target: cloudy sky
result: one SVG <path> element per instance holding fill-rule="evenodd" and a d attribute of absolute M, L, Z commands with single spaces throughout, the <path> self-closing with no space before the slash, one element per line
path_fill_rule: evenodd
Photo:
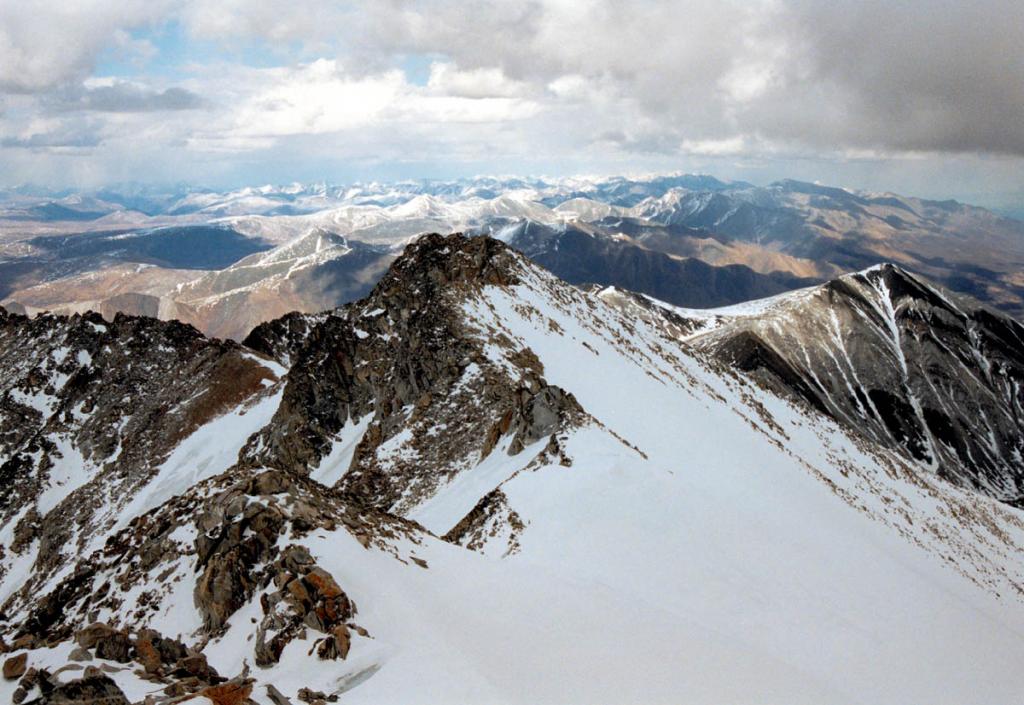
<path fill-rule="evenodd" d="M 518 0 L 379 0 L 359 1 L 197 0 L 0 0 L 0 185 L 26 182 L 84 187 L 129 180 L 164 183 L 181 180 L 215 186 L 325 179 L 331 181 L 501 174 L 546 175 L 700 171 L 763 183 L 782 176 L 930 196 L 953 196 L 989 205 L 1024 204 L 1024 4 L 1018 0 L 678 0 Z"/>

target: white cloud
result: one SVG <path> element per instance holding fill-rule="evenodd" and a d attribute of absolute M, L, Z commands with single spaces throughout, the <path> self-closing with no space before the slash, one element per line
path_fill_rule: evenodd
<path fill-rule="evenodd" d="M 524 95 L 527 91 L 527 87 L 524 83 L 510 80 L 500 68 L 494 67 L 461 70 L 456 64 L 448 62 L 432 62 L 427 86 L 437 94 L 455 97 L 472 98 L 512 98 Z"/>
<path fill-rule="evenodd" d="M 735 136 L 730 138 L 711 140 L 684 140 L 681 144 L 681 149 L 684 153 L 705 156 L 731 156 L 740 155 L 748 151 L 747 142 L 742 136 Z"/>
<path fill-rule="evenodd" d="M 556 96 L 560 98 L 571 99 L 579 99 L 591 96 L 594 92 L 592 83 L 586 78 L 578 74 L 568 74 L 556 78 L 547 84 L 547 88 Z"/>
<path fill-rule="evenodd" d="M 23 2 L 4 0 L 0 2 L 0 91 L 37 91 L 87 76 L 97 56 L 104 48 L 117 48 L 128 51 L 148 51 L 146 44 L 132 41 L 124 31 L 152 22 L 164 16 L 172 4 L 170 0 L 91 0 Z"/>
<path fill-rule="evenodd" d="M 319 134 L 363 127 L 374 123 L 403 91 L 404 77 L 400 71 L 392 71 L 373 77 L 354 79 L 346 76 L 336 61 L 323 59 L 295 69 L 275 69 L 258 72 L 253 76 L 262 83 L 240 108 L 234 117 L 236 134 L 255 136 L 280 136 L 298 134 Z"/>
<path fill-rule="evenodd" d="M 351 21 L 349 3 L 329 0 L 305 0 L 301 3 L 285 2 L 278 0 L 185 0 L 179 16 L 192 35 L 207 40 L 219 40 L 240 37 L 258 37 L 277 42 L 297 41 L 316 45 L 338 36 Z"/>
<path fill-rule="evenodd" d="M 243 74 L 242 96 L 228 102 L 229 108 L 190 142 L 194 146 L 204 145 L 222 150 L 226 144 L 238 149 L 263 148 L 280 138 L 299 135 L 352 134 L 362 131 L 411 129 L 424 125 L 448 125 L 460 123 L 497 123 L 531 118 L 540 109 L 535 102 L 507 97 L 466 97 L 465 93 L 491 93 L 474 84 L 479 75 L 435 70 L 432 75 L 443 79 L 423 87 L 409 83 L 403 71 L 394 70 L 372 75 L 360 76 L 349 74 L 338 61 L 322 59 L 308 64 L 278 69 L 252 70 Z M 456 87 L 454 92 L 443 90 L 454 75 Z M 483 81 L 495 78 L 485 75 Z"/>

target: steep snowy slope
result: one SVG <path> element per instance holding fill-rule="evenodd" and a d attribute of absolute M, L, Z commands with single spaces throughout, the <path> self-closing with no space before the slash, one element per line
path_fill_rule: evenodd
<path fill-rule="evenodd" d="M 886 265 L 842 277 L 826 285 L 712 312 L 677 309 L 608 291 L 602 295 L 636 312 L 639 305 L 651 314 L 682 318 L 674 323 L 678 336 L 782 392 L 795 395 L 824 413 L 882 444 L 903 449 L 910 457 L 954 482 L 1015 504 L 1024 496 L 1024 326 L 968 298 L 944 291 L 897 267 Z"/>
<path fill-rule="evenodd" d="M 411 245 L 366 299 L 328 314 L 289 316 L 259 327 L 246 342 L 289 372 L 265 394 L 276 410 L 230 460 L 222 454 L 193 476 L 184 470 L 161 472 L 166 493 L 141 492 L 101 550 L 83 558 L 59 586 L 17 595 L 4 606 L 4 639 L 31 667 L 49 669 L 23 685 L 26 696 L 89 683 L 140 701 L 147 694 L 196 692 L 225 705 L 248 696 L 263 704 L 316 698 L 305 687 L 355 703 L 908 703 L 1012 702 L 1024 684 L 1024 522 L 1017 509 L 955 487 L 879 445 L 851 435 L 827 417 L 776 395 L 595 296 L 567 285 L 493 239 L 428 236 Z M 109 670 L 82 672 L 82 663 Z"/>

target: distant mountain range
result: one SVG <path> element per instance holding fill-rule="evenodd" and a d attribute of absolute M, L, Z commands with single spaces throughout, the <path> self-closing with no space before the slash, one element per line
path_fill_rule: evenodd
<path fill-rule="evenodd" d="M 108 316 L 117 311 L 185 320 L 211 335 L 239 338 L 254 324 L 292 310 L 311 312 L 337 306 L 364 294 L 407 242 L 425 233 L 462 231 L 502 238 L 571 283 L 619 286 L 688 308 L 729 305 L 822 282 L 887 261 L 1018 317 L 1024 316 L 1024 223 L 973 206 L 886 194 L 863 193 L 795 181 L 782 181 L 763 187 L 701 175 L 672 175 L 659 177 L 549 180 L 508 178 L 360 184 L 347 186 L 297 184 L 222 192 L 182 188 L 119 187 L 87 193 L 52 192 L 25 187 L 0 192 L 0 302 L 11 310 L 72 312 L 94 309 Z"/>

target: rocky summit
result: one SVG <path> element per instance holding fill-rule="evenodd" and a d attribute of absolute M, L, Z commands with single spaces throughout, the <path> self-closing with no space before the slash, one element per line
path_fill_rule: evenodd
<path fill-rule="evenodd" d="M 894 267 L 880 267 L 774 298 L 710 312 L 682 309 L 623 290 L 571 286 L 498 239 L 427 234 L 413 241 L 363 299 L 322 313 L 291 313 L 257 326 L 239 343 L 208 338 L 189 325 L 121 314 L 109 321 L 93 314 L 0 317 L 0 661 L 0 692 L 14 703 L 328 703 L 801 703 L 1014 702 L 1024 686 L 1024 515 L 1015 507 L 1024 492 L 1021 424 L 1024 329 L 1011 319 Z M 285 262 L 326 251 L 318 241 Z"/>

